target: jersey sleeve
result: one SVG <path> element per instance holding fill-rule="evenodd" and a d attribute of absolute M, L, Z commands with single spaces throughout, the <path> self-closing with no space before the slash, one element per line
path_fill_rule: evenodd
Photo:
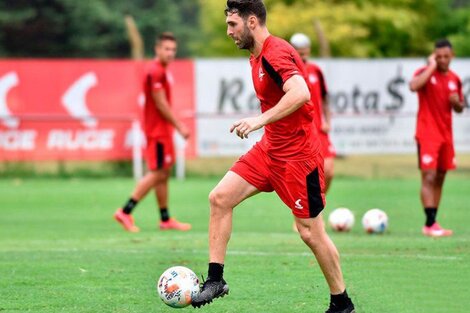
<path fill-rule="evenodd" d="M 166 78 L 165 73 L 157 68 L 153 68 L 149 73 L 150 89 L 156 91 L 165 89 L 164 88 L 164 82 Z"/>
<path fill-rule="evenodd" d="M 276 83 L 281 89 L 284 83 L 290 78 L 295 75 L 299 75 L 303 76 L 302 71 L 296 63 L 295 58 L 292 51 L 291 51 L 285 47 L 279 46 L 273 48 L 271 53 L 266 53 L 262 58 L 262 62 L 263 66 L 270 76 Z"/>

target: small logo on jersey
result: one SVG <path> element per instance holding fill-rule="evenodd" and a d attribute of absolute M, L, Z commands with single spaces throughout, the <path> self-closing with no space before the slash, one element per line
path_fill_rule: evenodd
<path fill-rule="evenodd" d="M 154 88 L 157 89 L 161 89 L 163 87 L 162 83 L 158 82 L 157 81 L 154 85 Z"/>
<path fill-rule="evenodd" d="M 262 81 L 265 74 L 261 66 L 260 66 L 259 70 L 259 74 L 258 77 L 259 75 L 259 80 Z"/>
<path fill-rule="evenodd" d="M 457 90 L 457 86 L 455 82 L 453 81 L 449 81 L 448 86 L 449 90 L 453 91 Z"/>
<path fill-rule="evenodd" d="M 429 165 L 433 160 L 433 157 L 427 154 L 425 154 L 424 156 L 423 154 L 421 161 L 422 159 L 422 163 L 425 165 Z"/>
<path fill-rule="evenodd" d="M 299 199 L 295 201 L 295 208 L 301 210 L 299 209 L 303 209 L 303 206 L 301 204 L 301 199 Z"/>
<path fill-rule="evenodd" d="M 311 74 L 309 76 L 309 80 L 311 84 L 315 84 L 318 80 L 316 76 L 317 75 Z"/>
<path fill-rule="evenodd" d="M 172 155 L 169 154 L 165 156 L 165 163 L 171 163 L 172 161 Z"/>
<path fill-rule="evenodd" d="M 431 80 L 431 84 L 436 85 L 437 83 L 437 81 L 435 77 L 433 76 L 432 75 L 430 82 Z"/>

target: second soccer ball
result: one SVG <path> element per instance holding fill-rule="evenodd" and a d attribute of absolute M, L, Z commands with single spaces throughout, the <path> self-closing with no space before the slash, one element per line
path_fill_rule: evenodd
<path fill-rule="evenodd" d="M 362 219 L 362 223 L 364 230 L 368 233 L 382 233 L 387 229 L 388 223 L 388 218 L 387 214 L 383 211 L 379 209 L 375 208 L 370 210 L 365 213 Z"/>

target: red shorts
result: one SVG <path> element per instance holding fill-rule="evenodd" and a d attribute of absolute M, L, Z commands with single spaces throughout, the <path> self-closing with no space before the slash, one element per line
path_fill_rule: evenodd
<path fill-rule="evenodd" d="M 434 170 L 438 169 L 448 171 L 456 168 L 455 153 L 453 144 L 448 142 L 437 142 L 422 140 L 417 140 L 418 152 L 418 162 L 420 170 L 427 170 L 431 169 Z"/>
<path fill-rule="evenodd" d="M 322 132 L 321 131 L 319 136 L 321 144 L 323 157 L 326 158 L 332 158 L 336 157 L 336 151 L 332 143 L 331 142 L 328 134 Z"/>
<path fill-rule="evenodd" d="M 230 170 L 236 173 L 260 191 L 267 192 L 275 191 L 283 202 L 292 210 L 293 215 L 300 218 L 312 218 L 317 216 L 323 209 L 325 205 L 323 160 L 320 154 L 317 155 L 308 160 L 296 161 L 284 161 L 272 159 L 256 144 L 249 152 L 244 155 L 234 164 Z"/>
<path fill-rule="evenodd" d="M 147 137 L 147 144 L 145 152 L 146 161 L 148 169 L 154 171 L 158 169 L 167 169 L 172 167 L 175 161 L 175 156 L 173 142 L 173 138 L 157 138 Z"/>

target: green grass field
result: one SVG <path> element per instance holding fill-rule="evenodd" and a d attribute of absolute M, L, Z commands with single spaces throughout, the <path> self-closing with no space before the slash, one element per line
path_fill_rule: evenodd
<path fill-rule="evenodd" d="M 177 218 L 193 223 L 193 230 L 187 233 L 158 231 L 156 227 L 157 215 L 152 194 L 136 208 L 135 218 L 142 231 L 136 234 L 125 233 L 112 219 L 113 211 L 123 203 L 133 186 L 132 179 L 0 179 L 0 312 L 175 312 L 162 303 L 156 294 L 155 281 L 166 268 L 175 265 L 186 265 L 199 274 L 206 274 L 208 209 L 207 195 L 218 179 L 192 179 L 171 182 L 171 211 Z M 466 300 L 470 283 L 470 229 L 469 198 L 470 184 L 468 178 L 450 175 L 445 186 L 440 223 L 455 230 L 452 238 L 429 239 L 419 234 L 423 219 L 418 196 L 419 181 L 415 178 L 399 179 L 362 179 L 341 177 L 335 180 L 328 198 L 326 213 L 339 206 L 349 207 L 356 214 L 356 224 L 352 232 L 345 234 L 331 234 L 342 255 L 342 264 L 350 295 L 354 298 L 358 313 L 375 312 L 457 313 L 469 312 Z M 324 312 L 329 300 L 327 287 L 316 261 L 291 228 L 292 218 L 289 210 L 282 205 L 275 194 L 261 194 L 236 207 L 233 233 L 226 262 L 226 277 L 231 289 L 230 295 L 205 307 L 197 312 Z M 364 211 L 374 207 L 382 208 L 389 214 L 390 226 L 385 235 L 367 235 L 361 230 L 360 219 Z"/>

